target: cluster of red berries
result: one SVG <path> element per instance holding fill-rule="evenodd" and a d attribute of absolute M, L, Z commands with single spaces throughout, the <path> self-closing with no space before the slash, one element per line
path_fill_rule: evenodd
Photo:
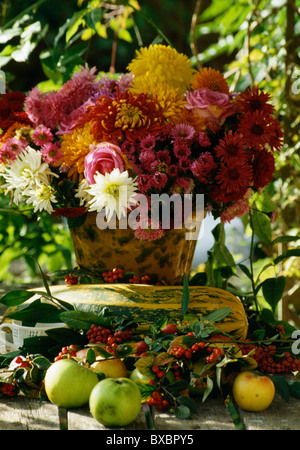
<path fill-rule="evenodd" d="M 300 371 L 300 361 L 294 357 L 288 352 L 285 352 L 283 356 L 277 356 L 276 353 L 277 350 L 275 345 L 269 345 L 265 347 L 257 347 L 252 344 L 248 344 L 241 346 L 242 353 L 247 354 L 251 351 L 255 349 L 255 353 L 251 357 L 256 360 L 259 370 L 264 373 L 274 374 L 277 373 L 286 373 Z"/>
<path fill-rule="evenodd" d="M 133 284 L 148 284 L 150 280 L 150 277 L 148 275 L 142 276 L 140 277 L 139 275 L 135 275 L 129 279 L 129 282 Z"/>
<path fill-rule="evenodd" d="M 223 348 L 207 346 L 206 342 L 201 341 L 194 344 L 188 348 L 183 347 L 185 346 L 174 347 L 168 352 L 179 359 L 183 357 L 190 359 L 192 355 L 196 353 L 200 350 L 202 350 L 206 348 L 206 352 L 210 354 L 206 358 L 206 363 L 212 363 L 217 362 L 219 357 L 221 357 L 224 353 L 222 349 Z M 186 334 L 192 337 L 194 336 L 193 331 Z"/>
<path fill-rule="evenodd" d="M 21 356 L 17 356 L 13 361 L 14 363 L 18 365 L 19 368 L 24 367 L 31 367 L 31 365 L 30 361 L 26 359 Z"/>
<path fill-rule="evenodd" d="M 163 394 L 162 394 L 158 391 L 156 390 L 152 392 L 151 397 L 147 402 L 149 406 L 155 405 L 159 410 L 167 409 L 170 405 L 168 400 L 164 398 Z"/>
<path fill-rule="evenodd" d="M 170 349 L 169 352 L 171 354 L 177 358 L 179 359 L 183 357 L 187 358 L 185 359 L 189 359 L 192 357 L 193 353 L 198 352 L 198 350 L 203 349 L 207 346 L 205 342 L 200 342 L 198 343 L 194 343 L 191 347 L 187 348 L 183 346 L 179 346 L 179 347 L 176 346 Z M 189 332 L 188 331 L 187 336 L 194 337 L 194 336 L 193 332 Z"/>
<path fill-rule="evenodd" d="M 100 326 L 93 324 L 87 332 L 87 336 L 89 343 L 95 344 L 100 343 L 106 344 L 108 347 L 105 349 L 109 352 L 114 353 L 118 346 L 120 344 L 130 339 L 132 334 L 131 330 L 127 329 L 123 330 L 119 330 L 114 332 L 111 329 Z"/>
<path fill-rule="evenodd" d="M 64 346 L 59 353 L 54 359 L 55 362 L 61 360 L 61 359 L 70 358 L 76 357 L 76 347 L 75 345 L 71 345 L 69 346 Z"/>
<path fill-rule="evenodd" d="M 66 284 L 70 285 L 74 285 L 78 284 L 79 277 L 73 276 L 69 274 L 70 275 L 67 275 L 64 279 Z"/>
<path fill-rule="evenodd" d="M 124 269 L 120 268 L 114 268 L 111 270 L 107 271 L 103 273 L 103 278 L 105 282 L 112 283 L 119 281 L 117 280 L 122 280 L 124 277 Z M 146 284 L 150 281 L 150 277 L 147 275 L 143 276 L 139 277 L 141 276 L 134 274 L 129 280 L 130 283 L 135 284 Z"/>
<path fill-rule="evenodd" d="M 166 374 L 166 372 L 158 365 L 154 364 L 152 367 L 152 371 L 156 376 L 156 377 L 160 379 L 164 377 Z M 178 363 L 174 363 L 176 364 L 173 364 L 172 368 L 171 368 L 174 374 L 174 377 L 175 381 L 180 380 L 181 378 L 181 374 L 180 367 Z M 153 381 L 154 383 L 154 380 Z"/>
<path fill-rule="evenodd" d="M 103 275 L 104 282 L 105 281 L 109 283 L 113 283 L 117 281 L 118 279 L 122 279 L 124 276 L 124 270 L 120 268 L 113 268 L 112 270 L 104 272 Z"/>
<path fill-rule="evenodd" d="M 218 361 L 218 357 L 219 357 L 223 356 L 224 352 L 223 352 L 222 348 L 217 347 L 213 348 L 211 347 L 207 347 L 207 351 L 211 354 L 210 355 L 206 357 L 206 362 L 209 363 L 214 363 Z"/>
<path fill-rule="evenodd" d="M 3 396 L 8 397 L 12 397 L 18 394 L 18 389 L 16 385 L 9 383 L 2 383 L 0 387 L 0 391 Z"/>

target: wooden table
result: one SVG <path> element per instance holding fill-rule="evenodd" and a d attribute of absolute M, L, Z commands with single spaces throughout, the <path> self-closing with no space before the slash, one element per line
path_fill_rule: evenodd
<path fill-rule="evenodd" d="M 126 434 L 138 437 L 142 430 L 146 430 L 154 435 L 160 430 L 168 431 L 167 435 L 186 430 L 191 437 L 200 430 L 300 430 L 300 401 L 293 398 L 287 403 L 283 398 L 276 394 L 271 406 L 263 412 L 257 413 L 245 412 L 236 407 L 237 416 L 234 421 L 229 411 L 220 398 L 208 398 L 204 404 L 199 403 L 198 413 L 192 415 L 191 419 L 181 420 L 167 412 L 161 412 L 154 408 L 150 410 L 147 404 L 143 404 L 139 415 L 135 421 L 126 428 L 106 428 L 96 421 L 91 415 L 87 406 L 83 408 L 67 410 L 63 408 L 59 408 L 47 401 L 42 402 L 36 399 L 29 399 L 23 396 L 18 396 L 14 398 L 0 400 L 0 430 L 100 430 L 105 431 L 106 439 L 115 437 L 122 434 L 126 429 Z M 150 420 L 146 420 L 145 411 L 150 411 Z M 239 423 L 238 428 L 234 422 Z M 183 437 L 185 433 L 180 432 Z"/>

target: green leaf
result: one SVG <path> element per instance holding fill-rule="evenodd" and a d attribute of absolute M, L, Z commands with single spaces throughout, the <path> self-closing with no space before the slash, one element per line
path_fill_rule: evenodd
<path fill-rule="evenodd" d="M 289 386 L 287 381 L 284 377 L 269 375 L 275 386 L 276 392 L 281 395 L 286 402 L 289 402 L 290 396 L 290 391 Z"/>
<path fill-rule="evenodd" d="M 189 386 L 188 382 L 182 379 L 183 380 L 178 380 L 171 384 L 167 386 L 168 391 L 171 392 L 176 395 L 176 394 L 185 389 Z"/>
<path fill-rule="evenodd" d="M 13 306 L 17 306 L 23 303 L 32 297 L 35 294 L 26 290 L 14 290 L 10 292 L 9 292 L 3 296 L 0 300 L 0 303 L 7 306 L 11 307 Z"/>
<path fill-rule="evenodd" d="M 186 313 L 188 308 L 190 296 L 188 281 L 185 273 L 184 272 L 183 281 L 183 291 L 181 307 L 181 313 L 183 317 Z"/>
<path fill-rule="evenodd" d="M 39 370 L 46 370 L 50 367 L 51 363 L 48 358 L 46 358 L 42 356 L 39 356 L 33 359 L 33 363 L 36 365 Z"/>
<path fill-rule="evenodd" d="M 300 382 L 298 381 L 288 381 L 289 391 L 290 391 L 290 395 L 300 400 Z"/>
<path fill-rule="evenodd" d="M 59 314 L 60 316 L 60 310 L 54 306 L 50 304 L 46 303 L 41 303 L 40 300 L 35 300 L 37 301 L 32 302 L 29 306 L 23 309 L 6 314 L 8 318 L 9 318 L 26 322 L 35 323 L 39 322 L 42 323 L 51 323 L 60 322 Z"/>
<path fill-rule="evenodd" d="M 272 245 L 274 245 L 278 243 L 292 242 L 300 240 L 300 236 L 292 236 L 286 235 L 284 236 L 280 236 L 275 239 L 272 241 Z"/>
<path fill-rule="evenodd" d="M 187 406 L 183 405 L 180 405 L 174 409 L 174 413 L 176 417 L 183 420 L 185 419 L 189 419 L 190 417 L 190 410 Z"/>
<path fill-rule="evenodd" d="M 74 345 L 78 345 L 83 346 L 85 341 L 83 336 L 81 334 L 74 330 L 69 328 L 54 328 L 46 331 L 46 335 L 63 346 L 74 344 Z"/>
<path fill-rule="evenodd" d="M 205 319 L 213 323 L 224 319 L 230 313 L 232 309 L 231 307 L 224 307 L 214 311 L 205 317 Z"/>
<path fill-rule="evenodd" d="M 100 317 L 93 313 L 84 311 L 76 310 L 71 311 L 65 311 L 60 313 L 59 316 L 60 320 L 68 325 L 72 328 L 86 331 L 90 328 L 92 324 L 104 326 L 109 326 L 111 323 L 111 318 L 106 318 Z"/>
<path fill-rule="evenodd" d="M 90 365 L 94 363 L 96 360 L 96 355 L 95 351 L 91 348 L 89 348 L 87 352 L 87 361 Z"/>
<path fill-rule="evenodd" d="M 300 249 L 291 249 L 282 253 L 281 255 L 274 259 L 274 263 L 276 264 L 280 262 L 285 259 L 292 257 L 299 257 L 300 255 Z"/>
<path fill-rule="evenodd" d="M 272 239 L 271 241 L 272 234 L 270 220 L 265 214 L 254 210 L 251 214 L 251 216 L 250 225 L 254 233 L 258 238 L 261 242 L 267 245 L 272 245 Z"/>
<path fill-rule="evenodd" d="M 68 43 L 78 30 L 79 27 L 85 23 L 84 18 L 88 11 L 88 9 L 84 9 L 82 10 L 74 13 L 72 17 L 67 20 L 68 26 L 68 28 L 66 34 L 66 43 Z"/>
<path fill-rule="evenodd" d="M 282 297 L 285 287 L 286 282 L 286 278 L 283 276 L 279 276 L 281 277 L 266 279 L 262 284 L 262 289 L 264 297 L 267 302 L 271 307 L 273 312 L 275 312 L 278 303 Z"/>
<path fill-rule="evenodd" d="M 252 280 L 252 276 L 250 271 L 248 267 L 242 264 L 238 264 L 238 266 L 247 277 L 251 280 Z"/>
<path fill-rule="evenodd" d="M 211 379 L 207 376 L 206 378 L 207 382 L 207 386 L 206 386 L 202 400 L 202 402 L 203 404 L 211 392 L 214 386 L 213 380 Z"/>
<path fill-rule="evenodd" d="M 177 397 L 177 400 L 180 404 L 185 406 L 189 408 L 189 410 L 193 413 L 197 413 L 198 409 L 198 406 L 195 400 L 190 397 L 184 396 L 181 396 Z"/>

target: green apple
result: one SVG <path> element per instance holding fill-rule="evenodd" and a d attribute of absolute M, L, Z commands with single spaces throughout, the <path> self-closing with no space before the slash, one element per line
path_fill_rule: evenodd
<path fill-rule="evenodd" d="M 98 375 L 88 368 L 83 366 L 71 359 L 61 359 L 50 366 L 45 375 L 45 389 L 48 399 L 54 404 L 61 407 L 70 408 L 80 407 L 88 403 L 90 394 L 95 385 L 99 382 Z"/>
<path fill-rule="evenodd" d="M 89 401 L 90 412 L 95 419 L 106 427 L 113 426 L 111 427 L 126 426 L 135 420 L 139 413 L 141 408 L 141 393 L 136 383 L 128 378 L 105 378 L 99 382 L 92 390 Z"/>

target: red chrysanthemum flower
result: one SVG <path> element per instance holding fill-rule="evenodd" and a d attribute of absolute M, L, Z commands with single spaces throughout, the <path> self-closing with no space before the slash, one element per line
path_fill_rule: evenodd
<path fill-rule="evenodd" d="M 250 151 L 248 155 L 250 163 L 252 167 L 253 179 L 253 187 L 257 190 L 262 188 L 269 184 L 272 180 L 275 169 L 275 160 L 273 154 L 267 150 L 263 149 L 264 150 L 256 151 L 254 150 Z"/>
<path fill-rule="evenodd" d="M 78 121 L 78 126 L 88 122 L 92 123 L 92 132 L 98 141 L 105 140 L 121 142 L 127 140 L 132 142 L 136 140 L 141 140 L 150 134 L 158 134 L 163 130 L 164 124 L 164 117 L 161 112 L 160 108 L 154 97 L 144 93 L 136 94 L 126 91 L 122 95 L 119 90 L 118 96 L 113 99 L 103 96 L 98 99 L 95 105 L 89 106 L 85 115 Z"/>
<path fill-rule="evenodd" d="M 212 197 L 214 201 L 218 202 L 227 203 L 238 200 L 244 196 L 248 189 L 251 184 L 252 178 L 252 171 L 250 166 L 245 159 L 241 161 L 237 159 L 232 159 L 229 165 L 222 163 L 219 168 L 216 176 L 216 180 L 217 184 L 212 192 Z"/>
<path fill-rule="evenodd" d="M 245 151 L 248 146 L 244 139 L 242 135 L 238 133 L 233 133 L 231 129 L 227 134 L 225 134 L 224 138 L 220 140 L 218 145 L 215 148 L 216 155 L 224 162 L 229 162 L 233 158 L 237 158 L 242 159 L 246 157 L 246 153 Z"/>
<path fill-rule="evenodd" d="M 275 119 L 261 111 L 256 111 L 253 113 L 246 113 L 239 125 L 237 131 L 242 135 L 249 146 L 258 149 L 266 145 L 271 144 L 277 135 L 277 125 L 274 121 Z"/>
<path fill-rule="evenodd" d="M 262 112 L 266 115 L 273 114 L 275 109 L 274 106 L 268 103 L 271 98 L 270 94 L 264 92 L 260 90 L 258 86 L 254 86 L 248 89 L 240 94 L 237 98 L 237 106 L 239 110 L 245 113 L 249 112 L 253 113 L 256 111 Z"/>
<path fill-rule="evenodd" d="M 25 94 L 17 91 L 5 94 L 4 93 L 0 99 L 0 127 L 2 130 L 2 132 L 6 132 L 15 122 L 25 125 L 31 125 L 31 121 L 29 119 L 27 115 L 23 110 L 23 107 L 25 98 Z"/>

